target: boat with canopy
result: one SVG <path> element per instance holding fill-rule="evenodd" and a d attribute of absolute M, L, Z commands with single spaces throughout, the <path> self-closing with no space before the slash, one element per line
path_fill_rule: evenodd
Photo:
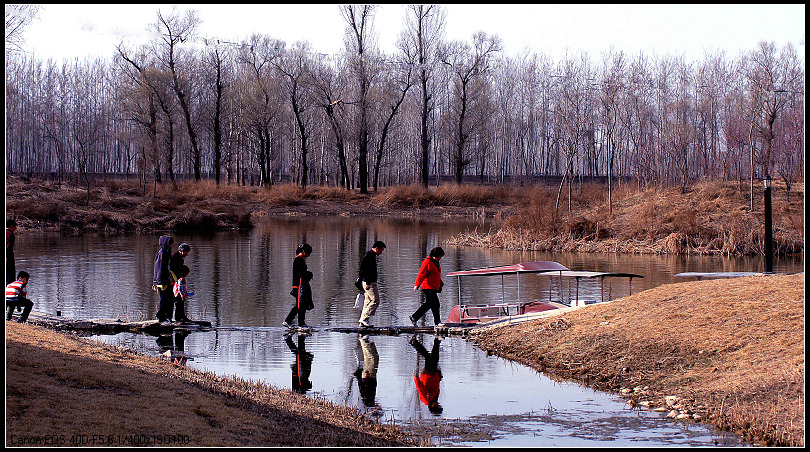
<path fill-rule="evenodd" d="M 593 279 L 598 277 L 600 281 L 601 301 L 604 301 L 604 278 L 609 277 L 624 277 L 629 278 L 632 292 L 632 279 L 644 277 L 638 274 L 614 272 L 582 271 L 573 271 L 555 261 L 537 261 L 511 265 L 480 268 L 471 270 L 450 272 L 446 275 L 458 277 L 459 303 L 451 309 L 447 319 L 447 323 L 456 324 L 471 324 L 489 321 L 494 319 L 519 315 L 530 313 L 547 311 L 564 307 L 579 305 L 579 280 L 583 278 Z M 576 280 L 576 298 L 567 305 L 562 303 L 551 302 L 551 288 L 549 288 L 549 302 L 537 301 L 525 302 L 521 301 L 520 286 L 520 277 L 524 274 L 535 274 L 544 277 L 572 278 Z M 500 303 L 481 305 L 468 305 L 462 303 L 461 278 L 473 276 L 501 276 L 502 299 Z M 507 301 L 505 290 L 505 279 L 506 275 L 514 275 L 517 279 L 517 295 L 515 299 Z M 559 289 L 562 291 L 562 282 Z"/>
<path fill-rule="evenodd" d="M 504 266 L 487 267 L 463 271 L 449 272 L 447 276 L 458 276 L 459 304 L 452 308 L 447 319 L 447 323 L 455 324 L 460 323 L 478 323 L 506 316 L 511 316 L 534 312 L 540 312 L 559 308 L 553 304 L 539 301 L 525 302 L 520 302 L 520 275 L 525 274 L 547 273 L 552 274 L 568 271 L 568 268 L 556 262 L 550 261 L 537 261 Z M 482 276 L 497 276 L 501 275 L 502 297 L 501 303 L 482 305 L 468 305 L 462 304 L 461 285 L 461 277 Z M 517 294 L 516 301 L 506 301 L 504 279 L 506 275 L 515 275 L 517 279 Z"/>

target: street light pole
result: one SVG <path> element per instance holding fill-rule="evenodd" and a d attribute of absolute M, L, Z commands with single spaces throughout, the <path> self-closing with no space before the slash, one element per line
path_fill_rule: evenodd
<path fill-rule="evenodd" d="M 772 225 L 771 186 L 772 180 L 767 173 L 763 179 L 764 189 L 765 230 L 765 268 L 766 272 L 771 273 L 773 272 L 773 261 L 772 238 Z"/>

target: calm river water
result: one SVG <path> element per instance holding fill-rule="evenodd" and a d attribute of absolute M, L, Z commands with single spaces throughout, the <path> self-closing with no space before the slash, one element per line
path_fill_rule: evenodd
<path fill-rule="evenodd" d="M 185 355 L 188 366 L 289 388 L 364 410 L 388 423 L 427 425 L 441 424 L 463 434 L 436 433 L 431 440 L 436 445 L 565 446 L 743 445 L 738 438 L 703 425 L 671 421 L 658 413 L 630 409 L 615 395 L 593 391 L 577 384 L 555 382 L 529 368 L 490 355 L 456 336 L 439 340 L 431 335 L 367 336 L 327 331 L 328 327 L 355 326 L 360 312 L 352 306 L 356 291 L 353 286 L 360 258 L 375 240 L 383 240 L 388 247 L 378 259 L 382 303 L 373 320 L 374 325 L 407 325 L 407 318 L 419 305 L 419 296 L 411 290 L 421 260 L 432 247 L 442 245 L 448 254 L 442 259 L 442 273 L 486 266 L 552 259 L 572 269 L 637 273 L 644 279 L 607 281 L 603 290 L 596 281 L 582 280 L 577 291 L 572 282 L 526 274 L 519 279 L 521 300 L 553 300 L 567 303 L 577 296 L 589 302 L 618 297 L 682 279 L 672 277 L 682 271 L 763 271 L 761 259 L 704 257 L 520 252 L 444 246 L 444 240 L 462 231 L 488 226 L 476 222 L 310 217 L 302 219 L 276 220 L 250 231 L 187 235 L 175 234 L 175 245 L 186 241 L 193 247 L 185 263 L 192 269 L 187 283 L 193 293 L 187 308 L 190 317 L 212 321 L 213 331 L 155 337 L 129 333 L 95 338 L 150 354 Z M 35 303 L 34 310 L 78 319 L 112 317 L 134 320 L 155 318 L 157 296 L 151 290 L 152 267 L 159 235 L 101 236 L 19 233 L 16 246 L 17 269 L 30 272 L 29 296 Z M 287 336 L 280 325 L 291 306 L 291 266 L 297 244 L 309 242 L 315 250 L 306 263 L 314 275 L 312 284 L 316 309 L 308 313 L 307 323 L 321 329 L 310 336 Z M 501 277 L 462 280 L 445 277 L 446 288 L 440 296 L 443 319 L 458 299 L 480 304 L 502 300 Z M 440 410 L 429 410 L 420 398 L 414 379 L 428 365 L 437 366 L 442 375 L 439 394 Z M 803 271 L 802 258 L 782 258 L 775 261 L 776 272 Z M 508 294 L 518 287 L 515 276 L 503 279 Z"/>

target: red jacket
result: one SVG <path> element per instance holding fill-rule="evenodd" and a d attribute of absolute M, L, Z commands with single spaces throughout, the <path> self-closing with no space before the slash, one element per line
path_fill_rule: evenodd
<path fill-rule="evenodd" d="M 440 388 L 439 384 L 442 377 L 441 373 L 437 372 L 430 372 L 424 369 L 419 376 L 414 375 L 414 379 L 421 401 L 426 405 L 430 405 L 430 403 L 438 399 Z"/>
<path fill-rule="evenodd" d="M 439 290 L 442 286 L 441 273 L 441 268 L 439 262 L 432 258 L 428 257 L 423 260 L 414 285 L 423 289 Z"/>

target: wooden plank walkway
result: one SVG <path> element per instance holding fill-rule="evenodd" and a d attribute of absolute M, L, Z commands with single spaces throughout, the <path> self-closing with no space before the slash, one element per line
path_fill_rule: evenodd
<path fill-rule="evenodd" d="M 176 329 L 182 329 L 196 331 L 203 331 L 211 328 L 211 323 L 207 321 L 196 321 L 192 324 L 161 324 L 156 320 L 151 320 L 131 322 L 127 322 L 120 319 L 100 319 L 79 320 L 58 316 L 51 316 L 36 312 L 31 312 L 28 319 L 30 323 L 58 330 L 68 330 L 83 331 L 92 334 L 115 334 L 123 332 L 154 334 L 168 333 Z"/>
<path fill-rule="evenodd" d="M 79 320 L 58 316 L 52 316 L 37 312 L 31 312 L 27 322 L 57 330 L 70 330 L 90 334 L 117 334 L 123 332 L 140 333 L 154 335 L 169 333 L 178 329 L 194 331 L 210 331 L 216 329 L 207 321 L 197 321 L 193 324 L 161 324 L 156 320 L 152 320 L 128 322 L 120 319 L 100 318 L 85 320 Z M 430 334 L 460 336 L 464 337 L 476 329 L 490 327 L 505 323 L 519 323 L 541 317 L 559 314 L 573 309 L 567 308 L 531 314 L 527 314 L 494 320 L 489 322 L 476 324 L 464 323 L 448 323 L 437 326 L 384 326 L 362 327 L 357 326 L 345 327 L 333 327 L 315 328 L 311 331 L 317 332 L 318 330 L 369 335 L 382 335 L 397 336 L 401 334 Z"/>
<path fill-rule="evenodd" d="M 349 327 L 332 327 L 324 328 L 324 330 L 347 333 L 355 333 L 369 335 L 389 335 L 412 334 L 433 334 L 458 335 L 464 335 L 466 331 L 475 326 L 471 324 L 444 324 L 441 326 L 397 326 Z"/>

